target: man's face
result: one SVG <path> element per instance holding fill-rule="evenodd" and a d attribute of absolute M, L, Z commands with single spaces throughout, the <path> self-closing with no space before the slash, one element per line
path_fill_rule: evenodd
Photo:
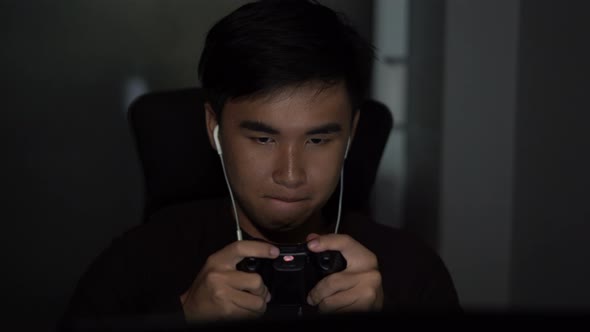
<path fill-rule="evenodd" d="M 348 140 L 353 135 L 358 119 L 358 111 L 351 122 L 352 110 L 344 84 L 338 84 L 320 91 L 315 83 L 298 87 L 286 88 L 271 95 L 253 99 L 228 101 L 223 109 L 219 135 L 226 171 L 238 205 L 240 224 L 244 227 L 250 225 L 270 231 L 285 231 L 294 229 L 318 214 L 337 186 Z M 212 133 L 217 121 L 210 107 L 206 104 L 209 135 L 213 146 Z"/>

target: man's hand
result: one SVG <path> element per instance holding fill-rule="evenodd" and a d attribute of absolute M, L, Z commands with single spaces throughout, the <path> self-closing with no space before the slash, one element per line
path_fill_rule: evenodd
<path fill-rule="evenodd" d="M 314 252 L 320 252 L 328 250 L 340 251 L 348 263 L 345 270 L 330 275 L 322 279 L 310 292 L 307 299 L 310 305 L 318 305 L 320 312 L 380 311 L 383 305 L 383 292 L 380 273 L 378 269 L 378 262 L 376 256 L 370 251 L 348 235 L 332 234 L 320 236 L 316 234 L 310 234 L 307 238 L 309 249 Z"/>
<path fill-rule="evenodd" d="M 262 315 L 266 310 L 266 305 L 270 299 L 270 295 L 259 274 L 243 272 L 236 270 L 236 264 L 246 257 L 275 258 L 279 255 L 279 249 L 267 243 L 256 241 L 248 241 L 244 240 L 232 243 L 208 257 L 207 261 L 193 282 L 191 286 L 180 298 L 186 321 L 193 321 L 256 317 Z"/>

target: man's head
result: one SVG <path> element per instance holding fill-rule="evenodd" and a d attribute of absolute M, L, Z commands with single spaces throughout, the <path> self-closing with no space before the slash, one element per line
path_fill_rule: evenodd
<path fill-rule="evenodd" d="M 347 144 L 353 136 L 359 116 L 357 109 L 367 93 L 373 50 L 342 18 L 331 10 L 317 3 L 299 0 L 265 0 L 244 5 L 217 23 L 209 32 L 199 66 L 199 73 L 206 100 L 207 125 L 211 142 L 214 148 L 213 129 L 220 125 L 219 136 L 228 176 L 240 210 L 240 221 L 251 223 L 260 230 L 280 231 L 293 229 L 316 217 L 337 186 Z"/>
<path fill-rule="evenodd" d="M 366 96 L 369 84 L 370 70 L 373 58 L 373 49 L 345 20 L 344 16 L 338 14 L 326 7 L 315 2 L 302 0 L 263 0 L 242 6 L 221 20 L 209 31 L 199 65 L 199 76 L 207 98 L 216 114 L 221 114 L 226 100 L 236 98 L 252 98 L 271 94 L 285 87 L 304 84 L 310 81 L 320 81 L 327 87 L 341 81 L 345 83 L 353 108 L 357 108 L 360 101 Z"/>

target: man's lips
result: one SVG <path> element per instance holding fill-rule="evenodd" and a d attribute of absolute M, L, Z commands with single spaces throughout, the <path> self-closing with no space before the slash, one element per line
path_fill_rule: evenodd
<path fill-rule="evenodd" d="M 266 196 L 267 198 L 280 201 L 282 202 L 291 203 L 299 202 L 307 200 L 309 198 L 304 197 L 300 197 L 284 196 Z"/>

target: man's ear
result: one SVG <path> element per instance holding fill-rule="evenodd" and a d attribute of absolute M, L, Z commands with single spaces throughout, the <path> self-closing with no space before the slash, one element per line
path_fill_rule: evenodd
<path fill-rule="evenodd" d="M 218 124 L 217 115 L 214 111 L 210 103 L 206 102 L 204 105 L 205 110 L 206 122 L 206 127 L 209 140 L 211 145 L 214 150 L 217 150 L 216 147 L 214 139 L 214 133 L 213 133 L 215 128 Z"/>
<path fill-rule="evenodd" d="M 355 136 L 358 123 L 360 115 L 360 110 L 357 110 L 354 115 L 354 118 L 352 119 L 351 130 L 348 137 L 347 144 L 344 156 L 345 160 L 346 159 L 349 153 L 349 151 Z"/>

